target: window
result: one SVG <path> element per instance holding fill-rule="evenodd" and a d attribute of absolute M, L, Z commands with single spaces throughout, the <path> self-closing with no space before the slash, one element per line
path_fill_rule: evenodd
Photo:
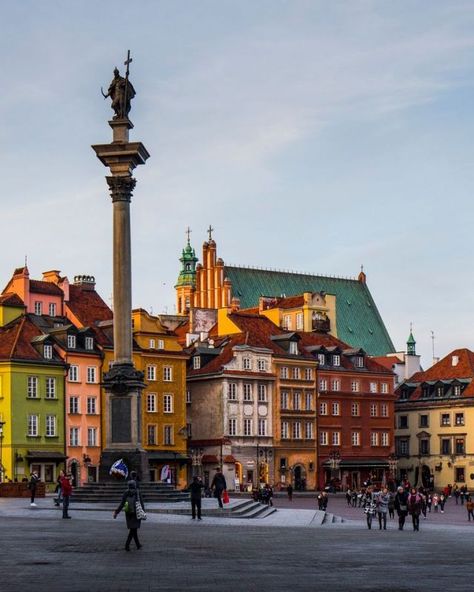
<path fill-rule="evenodd" d="M 173 413 L 173 395 L 171 394 L 164 394 L 163 397 L 163 412 L 166 413 Z"/>
<path fill-rule="evenodd" d="M 449 413 L 442 413 L 441 416 L 441 426 L 450 426 L 451 422 Z"/>
<path fill-rule="evenodd" d="M 237 387 L 236 383 L 229 383 L 228 386 L 228 399 L 233 401 L 237 400 Z"/>
<path fill-rule="evenodd" d="M 191 391 L 187 390 L 186 393 L 186 404 L 191 404 Z"/>
<path fill-rule="evenodd" d="M 326 358 L 324 353 L 319 353 L 317 357 L 318 357 L 318 361 L 319 365 L 325 365 Z"/>
<path fill-rule="evenodd" d="M 69 413 L 72 414 L 78 414 L 79 412 L 79 397 L 77 396 L 71 396 L 69 399 Z"/>
<path fill-rule="evenodd" d="M 419 427 L 429 427 L 429 416 L 427 415 L 419 415 Z"/>
<path fill-rule="evenodd" d="M 458 484 L 460 482 L 464 483 L 465 481 L 465 472 L 464 467 L 456 467 L 455 470 L 455 480 Z"/>
<path fill-rule="evenodd" d="M 149 349 L 155 349 L 156 345 L 156 343 L 155 339 L 149 339 Z"/>
<path fill-rule="evenodd" d="M 281 409 L 288 409 L 288 392 L 286 391 L 282 391 L 280 394 L 280 403 Z"/>
<path fill-rule="evenodd" d="M 173 427 L 168 425 L 169 426 L 164 426 L 164 445 L 172 445 L 173 443 Z"/>
<path fill-rule="evenodd" d="M 388 417 L 388 405 L 384 403 L 380 405 L 380 413 L 381 417 Z"/>
<path fill-rule="evenodd" d="M 283 328 L 289 330 L 291 330 L 292 326 L 291 320 L 291 316 L 289 315 L 284 315 L 283 318 Z"/>
<path fill-rule="evenodd" d="M 153 413 L 157 412 L 157 395 L 154 393 L 148 393 L 147 396 L 147 412 Z"/>
<path fill-rule="evenodd" d="M 305 371 L 305 380 L 312 380 L 313 378 L 313 372 L 312 368 L 306 368 Z"/>
<path fill-rule="evenodd" d="M 259 384 L 258 387 L 258 401 L 261 402 L 266 402 L 267 400 L 267 388 L 265 384 Z"/>
<path fill-rule="evenodd" d="M 299 331 L 303 330 L 304 325 L 303 324 L 303 313 L 297 313 L 296 316 L 296 329 Z"/>
<path fill-rule="evenodd" d="M 294 355 L 298 355 L 298 347 L 297 342 L 293 341 L 292 340 L 289 344 L 289 354 Z M 295 372 L 296 371 L 293 371 L 293 375 Z M 294 377 L 296 378 L 295 375 Z M 299 379 L 299 376 L 298 377 Z"/>
<path fill-rule="evenodd" d="M 360 384 L 359 381 L 355 380 L 354 380 L 352 381 L 351 382 L 351 391 L 354 392 L 359 392 L 360 388 Z"/>
<path fill-rule="evenodd" d="M 301 393 L 297 392 L 294 392 L 293 395 L 293 410 L 300 410 L 301 408 Z"/>
<path fill-rule="evenodd" d="M 34 314 L 37 315 L 41 315 L 42 313 L 42 302 L 38 301 L 35 301 L 34 306 Z"/>
<path fill-rule="evenodd" d="M 243 369 L 246 370 L 251 370 L 251 359 L 248 357 L 244 357 L 243 360 Z"/>
<path fill-rule="evenodd" d="M 360 432 L 356 431 L 351 433 L 351 442 L 352 446 L 360 446 Z"/>
<path fill-rule="evenodd" d="M 163 339 L 159 339 L 158 342 L 158 349 L 162 350 L 165 349 L 165 341 Z"/>
<path fill-rule="evenodd" d="M 87 367 L 87 383 L 96 383 L 97 380 L 95 379 L 97 378 L 96 373 L 97 370 L 96 367 Z"/>
<path fill-rule="evenodd" d="M 320 414 L 321 416 L 325 416 L 328 415 L 328 404 L 325 402 L 321 402 L 320 405 Z"/>
<path fill-rule="evenodd" d="M 427 439 L 420 439 L 419 442 L 419 454 L 422 455 L 428 455 L 429 453 L 429 440 Z"/>
<path fill-rule="evenodd" d="M 157 443 L 157 437 L 156 439 L 157 433 L 157 426 L 155 425 L 148 425 L 147 428 L 147 441 L 148 445 L 156 445 Z"/>
<path fill-rule="evenodd" d="M 267 420 L 265 419 L 259 419 L 258 422 L 258 435 L 261 436 L 266 436 L 267 434 Z"/>
<path fill-rule="evenodd" d="M 97 400 L 96 397 L 87 397 L 87 414 L 91 415 L 95 415 L 97 412 L 97 408 L 96 404 Z"/>
<path fill-rule="evenodd" d="M 39 416 L 37 415 L 28 415 L 28 424 L 27 428 L 28 430 L 27 435 L 30 437 L 34 437 L 38 436 L 38 432 Z"/>
<path fill-rule="evenodd" d="M 464 418 L 464 413 L 455 413 L 455 425 L 458 426 L 463 426 L 465 425 Z"/>
<path fill-rule="evenodd" d="M 379 440 L 377 432 L 371 432 L 370 437 L 370 445 L 373 447 L 378 446 L 378 440 Z"/>
<path fill-rule="evenodd" d="M 370 382 L 369 389 L 371 393 L 377 393 L 378 391 L 378 386 L 376 382 Z"/>
<path fill-rule="evenodd" d="M 163 369 L 163 380 L 166 382 L 170 382 L 173 380 L 173 376 L 172 367 L 169 366 L 165 366 Z"/>
<path fill-rule="evenodd" d="M 252 420 L 250 419 L 244 419 L 244 436 L 252 436 Z"/>
<path fill-rule="evenodd" d="M 398 425 L 399 429 L 407 429 L 408 427 L 408 416 L 404 415 L 400 415 L 398 418 Z"/>
<path fill-rule="evenodd" d="M 339 367 L 340 365 L 340 361 L 341 359 L 339 354 L 336 354 L 332 356 L 332 365 L 335 367 Z"/>
<path fill-rule="evenodd" d="M 296 439 L 301 439 L 301 422 L 297 421 L 293 423 L 293 438 Z"/>
<path fill-rule="evenodd" d="M 319 438 L 319 443 L 321 446 L 325 446 L 328 445 L 328 432 L 326 431 L 320 431 Z"/>
<path fill-rule="evenodd" d="M 336 379 L 337 380 L 332 380 L 331 385 L 331 390 L 334 391 L 339 391 L 340 389 L 340 380 Z"/>
<path fill-rule="evenodd" d="M 444 395 L 444 390 L 443 386 L 440 386 L 436 387 L 436 396 L 439 397 L 443 397 Z"/>
<path fill-rule="evenodd" d="M 455 442 L 455 446 L 456 454 L 465 454 L 465 443 L 464 438 L 456 438 Z"/>
<path fill-rule="evenodd" d="M 266 360 L 264 359 L 258 359 L 257 364 L 258 370 L 261 371 L 266 371 Z"/>
<path fill-rule="evenodd" d="M 252 401 L 252 384 L 246 383 L 244 383 L 243 387 L 244 395 L 243 400 L 249 402 L 247 401 Z"/>
<path fill-rule="evenodd" d="M 305 439 L 310 440 L 310 439 L 314 439 L 314 427 L 312 422 L 306 422 L 305 425 Z"/>
<path fill-rule="evenodd" d="M 94 346 L 94 339 L 91 337 L 85 337 L 85 349 L 88 350 L 93 350 Z"/>
<path fill-rule="evenodd" d="M 339 446 L 340 444 L 340 432 L 332 432 L 332 445 L 335 446 Z"/>
<path fill-rule="evenodd" d="M 288 377 L 288 367 L 281 367 L 280 370 L 280 378 L 285 379 L 289 378 Z"/>
<path fill-rule="evenodd" d="M 200 369 L 201 365 L 201 357 L 199 356 L 194 356 L 193 361 L 193 368 L 196 369 Z"/>
<path fill-rule="evenodd" d="M 313 406 L 313 397 L 312 393 L 306 393 L 305 396 L 305 407 L 307 411 L 308 411 L 312 410 Z"/>
<path fill-rule="evenodd" d="M 293 379 L 299 380 L 300 378 L 300 368 L 298 367 L 293 367 L 292 370 L 292 375 Z"/>
<path fill-rule="evenodd" d="M 46 359 L 52 359 L 53 355 L 53 349 L 52 345 L 46 344 L 43 350 L 45 360 Z"/>
<path fill-rule="evenodd" d="M 70 382 L 79 382 L 79 367 L 76 365 L 71 365 L 69 369 L 68 376 L 68 378 Z"/>
<path fill-rule="evenodd" d="M 356 356 L 355 359 L 355 367 L 359 368 L 363 368 L 364 366 L 364 360 L 363 356 Z"/>
<path fill-rule="evenodd" d="M 388 384 L 386 383 L 381 383 L 381 393 L 384 394 L 388 394 L 389 392 Z"/>
<path fill-rule="evenodd" d="M 409 454 L 409 441 L 406 439 L 398 439 L 396 440 L 397 448 L 397 454 L 400 456 L 408 456 Z"/>
<path fill-rule="evenodd" d="M 357 402 L 353 402 L 351 405 L 351 415 L 354 417 L 358 417 L 360 414 L 360 404 Z"/>
<path fill-rule="evenodd" d="M 455 385 L 453 391 L 454 396 L 460 396 L 461 394 L 461 386 L 459 385 Z"/>
<path fill-rule="evenodd" d="M 430 396 L 430 388 L 428 386 L 424 386 L 422 389 L 422 397 L 425 398 L 429 398 Z"/>
<path fill-rule="evenodd" d="M 47 415 L 46 418 L 46 434 L 45 432 L 46 437 L 55 437 L 56 435 L 56 416 L 54 415 Z"/>
<path fill-rule="evenodd" d="M 156 379 L 156 366 L 154 365 L 147 365 L 146 370 L 146 374 L 148 382 L 149 381 L 155 381 Z"/>
<path fill-rule="evenodd" d="M 80 444 L 79 432 L 79 428 L 77 427 L 71 427 L 69 431 L 69 442 L 70 446 L 79 446 Z"/>
<path fill-rule="evenodd" d="M 389 446 L 390 445 L 389 440 L 389 433 L 387 432 L 382 432 L 381 435 L 381 445 L 385 447 Z"/>
<path fill-rule="evenodd" d="M 74 335 L 68 335 L 67 338 L 67 347 L 70 349 L 75 349 L 76 347 L 76 336 Z"/>
<path fill-rule="evenodd" d="M 327 379 L 321 379 L 319 383 L 320 391 L 327 391 L 328 389 L 328 383 Z"/>
<path fill-rule="evenodd" d="M 289 427 L 289 422 L 285 421 L 282 421 L 281 424 L 281 438 L 284 439 L 288 439 Z"/>
<path fill-rule="evenodd" d="M 370 416 L 373 417 L 377 417 L 378 415 L 378 405 L 374 403 L 370 404 Z"/>
<path fill-rule="evenodd" d="M 333 402 L 331 406 L 332 415 L 335 416 L 339 416 L 340 414 L 340 406 L 339 402 Z"/>
<path fill-rule="evenodd" d="M 56 316 L 56 304 L 54 303 L 49 303 L 48 312 L 50 317 L 51 316 Z"/>
<path fill-rule="evenodd" d="M 442 440 L 441 438 L 441 454 L 446 455 L 452 454 L 451 453 L 451 439 L 447 438 L 443 438 Z"/>
<path fill-rule="evenodd" d="M 28 398 L 37 398 L 38 396 L 38 377 L 34 376 L 28 376 L 27 383 L 27 394 Z"/>
<path fill-rule="evenodd" d="M 237 431 L 236 428 L 236 419 L 229 419 L 228 424 L 228 431 L 230 436 L 236 436 Z"/>
<path fill-rule="evenodd" d="M 48 399 L 52 399 L 56 398 L 56 379 L 53 377 L 47 377 L 46 380 L 46 398 Z"/>
<path fill-rule="evenodd" d="M 93 427 L 89 427 L 88 430 L 88 437 L 87 442 L 88 440 L 88 446 L 93 447 L 97 446 L 97 428 Z"/>

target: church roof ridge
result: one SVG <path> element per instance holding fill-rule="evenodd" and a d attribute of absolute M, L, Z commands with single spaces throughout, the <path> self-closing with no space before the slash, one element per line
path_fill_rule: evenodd
<path fill-rule="evenodd" d="M 279 273 L 285 273 L 295 275 L 324 278 L 340 280 L 346 281 L 350 281 L 359 282 L 358 278 L 354 276 L 342 276 L 327 274 L 321 274 L 313 272 L 280 268 L 275 268 L 262 266 L 248 265 L 243 265 L 231 263 L 226 263 L 224 268 L 245 269 L 259 271 Z"/>

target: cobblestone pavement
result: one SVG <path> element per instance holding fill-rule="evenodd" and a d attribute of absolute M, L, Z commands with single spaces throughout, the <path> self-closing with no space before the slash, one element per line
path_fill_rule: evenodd
<path fill-rule="evenodd" d="M 27 587 L 39 592 L 45 592 L 206 591 L 213 589 L 232 591 L 312 591 L 329 589 L 333 592 L 384 592 L 447 591 L 466 592 L 471 590 L 474 573 L 470 525 L 432 523 L 431 528 L 417 533 L 410 530 L 401 532 L 392 527 L 389 531 L 367 530 L 361 521 L 352 521 L 338 525 L 303 528 L 288 523 L 285 528 L 267 527 L 265 520 L 239 521 L 230 519 L 196 522 L 185 516 L 152 516 L 141 528 L 140 537 L 144 546 L 140 551 L 125 552 L 123 548 L 126 531 L 122 515 L 114 521 L 109 512 L 71 512 L 73 519 L 65 522 L 54 509 L 30 509 L 24 500 L 1 500 L 0 506 L 0 592 L 19 592 Z M 297 517 L 298 512 L 289 508 L 284 514 Z M 48 505 L 50 500 L 38 500 Z M 340 503 L 332 499 L 333 506 Z"/>

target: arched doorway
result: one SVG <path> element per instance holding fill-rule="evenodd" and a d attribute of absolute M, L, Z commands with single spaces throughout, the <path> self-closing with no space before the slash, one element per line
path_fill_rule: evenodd
<path fill-rule="evenodd" d="M 294 482 L 294 486 L 295 490 L 301 491 L 306 489 L 306 471 L 304 465 L 295 465 L 293 470 Z"/>
<path fill-rule="evenodd" d="M 429 466 L 426 465 L 422 465 L 421 475 L 421 479 L 423 487 L 427 489 L 431 489 L 432 487 L 432 479 L 431 472 Z"/>

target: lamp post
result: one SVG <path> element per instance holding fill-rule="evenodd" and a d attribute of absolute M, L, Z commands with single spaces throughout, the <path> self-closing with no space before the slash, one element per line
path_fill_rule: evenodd
<path fill-rule="evenodd" d="M 392 479 L 396 481 L 396 474 L 398 463 L 398 458 L 396 454 L 392 453 L 388 456 L 389 471 Z"/>
<path fill-rule="evenodd" d="M 3 482 L 4 475 L 3 458 L 3 426 L 4 426 L 6 422 L 4 421 L 0 421 L 0 482 Z"/>
<path fill-rule="evenodd" d="M 201 471 L 200 469 L 202 465 L 203 450 L 202 448 L 198 448 L 196 449 L 192 449 L 191 451 L 192 467 L 192 476 L 200 476 Z"/>

